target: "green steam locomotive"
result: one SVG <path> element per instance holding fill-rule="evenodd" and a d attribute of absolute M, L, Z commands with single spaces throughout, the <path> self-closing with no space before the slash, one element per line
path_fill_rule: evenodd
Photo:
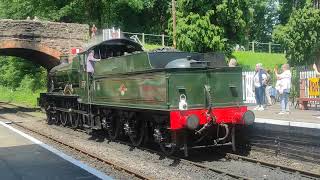
<path fill-rule="evenodd" d="M 147 142 L 157 142 L 164 153 L 169 155 L 180 149 L 188 155 L 188 148 L 206 145 L 231 145 L 235 151 L 237 135 L 235 130 L 254 123 L 255 115 L 243 104 L 242 89 L 242 70 L 238 67 L 227 67 L 223 55 L 215 53 L 202 53 L 180 52 L 169 49 L 163 49 L 149 52 L 145 52 L 140 44 L 125 38 L 107 40 L 92 46 L 85 51 L 78 54 L 70 63 L 64 61 L 49 72 L 48 92 L 40 95 L 39 103 L 46 111 L 48 123 L 85 129 L 91 131 L 95 130 L 104 131 L 110 140 L 115 140 L 122 137 L 128 137 L 134 146 L 140 146 Z M 88 62 L 91 53 L 96 62 L 89 62 L 94 63 L 93 72 L 88 72 Z"/>

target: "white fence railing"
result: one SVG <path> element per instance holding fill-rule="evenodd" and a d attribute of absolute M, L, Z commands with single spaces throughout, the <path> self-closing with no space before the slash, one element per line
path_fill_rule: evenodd
<path fill-rule="evenodd" d="M 256 103 L 255 97 L 255 93 L 253 91 L 253 80 L 255 73 L 254 71 L 250 71 L 246 72 L 242 72 L 243 93 L 243 97 L 244 103 Z M 300 97 L 306 97 L 311 98 L 316 96 L 313 96 L 309 95 L 309 78 L 317 77 L 315 71 L 311 71 L 305 70 L 307 71 L 300 71 L 299 73 L 300 89 L 297 90 L 301 92 L 299 93 Z M 294 83 L 299 83 L 299 82 L 291 82 Z"/>
<path fill-rule="evenodd" d="M 300 78 L 300 82 L 303 83 L 304 83 L 304 87 L 301 89 L 304 89 L 304 97 L 306 97 L 310 98 L 315 96 L 310 96 L 309 93 L 309 82 L 308 78 L 317 77 L 315 71 L 303 71 L 299 73 Z M 300 95 L 301 97 L 301 94 Z"/>
<path fill-rule="evenodd" d="M 242 72 L 242 76 L 243 90 L 243 95 L 244 103 L 256 103 L 255 97 L 255 93 L 253 91 L 253 80 L 255 73 L 254 71 L 249 71 L 247 72 Z"/>

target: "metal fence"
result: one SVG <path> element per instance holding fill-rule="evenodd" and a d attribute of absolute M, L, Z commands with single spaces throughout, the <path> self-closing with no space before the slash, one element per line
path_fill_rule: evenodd
<path fill-rule="evenodd" d="M 154 48 L 167 46 L 172 46 L 172 40 L 170 36 L 163 34 L 154 34 L 142 33 L 126 32 L 122 32 L 122 34 L 126 37 L 131 38 L 140 43 L 144 46 L 148 46 L 152 49 L 154 45 Z M 270 42 L 266 43 L 254 41 L 250 42 L 245 46 L 240 45 L 236 45 L 234 48 L 235 51 L 249 51 L 256 52 L 275 53 L 285 53 L 285 51 L 284 47 L 280 44 L 278 44 Z M 97 33 L 96 41 L 98 41 L 102 39 L 102 30 L 99 30 Z M 101 33 L 101 37 L 99 36 Z"/>
<path fill-rule="evenodd" d="M 137 39 L 141 42 L 142 45 L 146 45 L 146 44 L 158 46 L 171 46 L 172 44 L 170 37 L 170 36 L 162 34 L 155 34 L 139 33 L 125 32 L 121 32 L 127 37 Z"/>
<path fill-rule="evenodd" d="M 273 43 L 271 42 L 265 43 L 253 41 L 251 42 L 250 42 L 245 46 L 236 45 L 234 49 L 236 51 L 249 51 L 256 52 L 273 53 L 285 53 L 285 51 L 284 47 L 280 44 Z"/>

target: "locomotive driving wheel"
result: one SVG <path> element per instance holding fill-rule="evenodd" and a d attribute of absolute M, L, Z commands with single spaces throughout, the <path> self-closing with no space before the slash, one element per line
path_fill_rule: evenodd
<path fill-rule="evenodd" d="M 56 125 L 60 125 L 61 120 L 62 116 L 61 118 L 62 115 L 60 111 L 56 111 L 55 115 L 54 124 Z"/>
<path fill-rule="evenodd" d="M 79 123 L 80 125 L 79 121 L 80 121 L 77 114 L 73 113 L 69 113 L 68 116 L 69 114 L 69 119 L 71 127 L 74 129 L 80 128 L 79 127 Z"/>
<path fill-rule="evenodd" d="M 131 120 L 130 125 L 130 132 L 128 134 L 131 141 L 134 146 L 141 146 L 144 141 L 146 126 L 146 122 L 141 119 L 137 117 L 137 118 Z"/>
<path fill-rule="evenodd" d="M 46 106 L 46 112 L 47 118 L 46 120 L 48 125 L 52 125 L 55 121 L 56 116 L 55 115 L 56 111 L 54 109 L 55 105 L 54 107 L 54 104 L 50 104 Z"/>
<path fill-rule="evenodd" d="M 120 119 L 116 118 L 116 116 L 115 116 L 111 114 L 109 114 L 111 115 L 107 117 L 107 130 L 109 138 L 114 141 L 115 140 L 118 138 L 119 138 L 121 130 L 121 124 Z"/>
<path fill-rule="evenodd" d="M 65 112 L 61 112 L 61 117 L 60 121 L 62 125 L 63 126 L 67 126 L 69 122 L 69 113 Z"/>
<path fill-rule="evenodd" d="M 53 112 L 49 110 L 46 112 L 47 117 L 46 121 L 47 119 L 47 124 L 50 125 L 52 125 L 55 120 L 55 116 Z"/>
<path fill-rule="evenodd" d="M 173 139 L 169 130 L 165 129 L 166 130 L 159 130 L 160 138 L 158 142 L 161 150 L 165 155 L 170 156 L 174 154 L 177 149 L 177 146 Z"/>

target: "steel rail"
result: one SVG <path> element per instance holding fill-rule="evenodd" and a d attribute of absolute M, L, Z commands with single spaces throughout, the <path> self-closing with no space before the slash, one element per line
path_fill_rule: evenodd
<path fill-rule="evenodd" d="M 39 135 L 46 138 L 51 140 L 57 143 L 67 147 L 71 149 L 75 150 L 83 154 L 96 160 L 111 166 L 117 170 L 121 172 L 121 171 L 125 171 L 125 172 L 134 176 L 139 179 L 148 180 L 154 179 L 155 178 L 148 177 L 140 173 L 134 171 L 121 165 L 115 163 L 109 160 L 104 159 L 88 152 L 84 150 L 71 145 L 44 134 L 37 131 L 29 128 L 17 123 L 13 122 L 11 123 L 19 127 L 27 130 L 31 132 Z"/>
<path fill-rule="evenodd" d="M 308 171 L 303 170 L 294 168 L 292 168 L 285 166 L 272 163 L 267 162 L 262 160 L 259 160 L 243 156 L 236 154 L 230 153 L 226 153 L 226 157 L 232 159 L 237 160 L 241 159 L 241 160 L 245 161 L 262 165 L 276 169 L 278 169 L 292 173 L 299 173 L 300 175 L 304 175 L 308 177 L 319 179 L 320 178 L 320 174 L 315 173 Z"/>
<path fill-rule="evenodd" d="M 232 177 L 233 178 L 238 179 L 249 180 L 250 178 L 243 176 L 237 175 L 230 172 L 225 171 L 217 168 L 206 166 L 202 164 L 191 161 L 180 157 L 174 156 L 166 156 L 166 158 L 176 161 L 179 161 L 185 163 L 186 165 L 190 165 L 190 164 L 203 169 L 209 170 L 216 173 Z M 165 155 L 161 152 L 159 152 L 159 151 L 144 147 L 135 147 L 135 148 L 152 153 L 162 156 Z M 132 144 L 125 141 L 117 140 L 113 141 L 117 143 L 118 143 L 132 147 L 133 146 Z M 82 132 L 84 131 L 80 131 L 78 132 Z"/>
<path fill-rule="evenodd" d="M 225 153 L 226 157 L 230 159 L 238 160 L 241 159 L 241 160 L 266 166 L 271 168 L 278 169 L 292 173 L 298 173 L 305 176 L 318 179 L 320 178 L 320 174 L 314 173 L 312 172 L 299 169 L 287 167 L 282 165 L 279 165 L 260 160 L 255 159 L 231 153 Z M 198 167 L 209 170 L 213 172 L 214 172 L 232 177 L 238 179 L 250 179 L 250 178 L 242 176 L 241 176 L 228 172 L 215 168 L 206 166 L 202 164 L 191 161 L 188 160 L 183 158 L 172 156 L 171 156 L 167 158 L 169 158 L 173 160 L 179 160 L 187 164 L 191 164 Z M 74 148 L 74 147 L 54 139 L 48 136 L 16 123 L 13 123 L 16 125 L 23 128 L 40 135 L 59 143 L 86 154 L 87 152 L 84 151 L 80 149 Z M 153 153 L 160 154 L 159 151 L 158 151 L 143 147 L 136 147 L 142 150 L 145 150 Z M 124 141 L 117 140 L 114 142 L 118 142 L 129 146 L 133 145 L 129 143 Z M 91 157 L 103 162 L 104 160 L 93 155 L 87 154 Z M 150 179 L 145 177 L 143 178 L 140 179 Z M 106 162 L 104 162 L 110 165 L 113 165 Z M 20 106 L 12 105 L 13 106 L 19 107 Z M 82 131 L 78 130 L 80 131 L 78 132 L 84 132 Z M 6 108 L 8 107 L 3 107 Z M 25 112 L 20 112 L 23 113 Z M 120 168 L 121 170 L 121 165 Z"/>

